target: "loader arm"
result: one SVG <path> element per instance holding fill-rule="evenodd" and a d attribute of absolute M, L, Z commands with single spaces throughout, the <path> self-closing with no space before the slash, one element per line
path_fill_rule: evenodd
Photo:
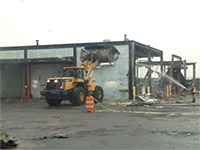
<path fill-rule="evenodd" d="M 86 60 L 86 61 L 83 62 L 79 67 L 83 68 L 87 68 L 88 69 L 87 73 L 86 80 L 89 80 L 91 74 L 95 67 L 98 63 L 100 61 L 97 60 L 94 62 Z"/>
<path fill-rule="evenodd" d="M 86 80 L 89 80 L 91 73 L 94 69 L 97 64 L 98 64 L 98 60 L 97 60 L 89 66 L 87 75 Z"/>

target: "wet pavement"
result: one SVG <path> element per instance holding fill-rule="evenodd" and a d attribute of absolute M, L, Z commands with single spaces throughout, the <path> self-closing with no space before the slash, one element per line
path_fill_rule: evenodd
<path fill-rule="evenodd" d="M 131 101 L 104 101 L 103 103 L 105 106 L 115 110 L 120 110 L 123 112 L 111 112 L 102 108 L 100 105 L 95 105 L 97 112 L 89 113 L 85 111 L 85 106 L 73 106 L 64 101 L 59 107 L 49 107 L 44 100 L 28 100 L 24 101 L 18 100 L 1 100 L 1 129 L 5 130 L 8 134 L 15 137 L 19 144 L 19 145 L 16 149 L 36 150 L 39 149 L 106 149 L 185 149 L 200 149 L 200 105 L 199 100 L 195 103 L 191 103 L 189 98 L 185 98 L 183 101 L 175 102 L 163 101 L 157 104 L 149 105 L 126 106 L 126 103 Z"/>

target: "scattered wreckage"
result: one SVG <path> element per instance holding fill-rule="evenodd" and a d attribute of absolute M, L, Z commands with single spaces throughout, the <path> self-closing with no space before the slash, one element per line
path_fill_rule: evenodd
<path fill-rule="evenodd" d="M 10 135 L 7 134 L 4 130 L 0 130 L 0 145 L 1 149 L 4 148 L 4 149 L 8 148 L 17 147 L 18 143 L 17 145 L 15 138 L 10 136 Z"/>

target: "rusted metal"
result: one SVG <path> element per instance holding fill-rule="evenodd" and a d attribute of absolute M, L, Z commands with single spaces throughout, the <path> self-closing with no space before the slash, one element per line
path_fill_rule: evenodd
<path fill-rule="evenodd" d="M 31 97 L 31 90 L 30 92 L 31 88 L 30 85 L 31 87 L 30 78 L 30 64 L 27 64 L 27 99 L 30 99 Z"/>

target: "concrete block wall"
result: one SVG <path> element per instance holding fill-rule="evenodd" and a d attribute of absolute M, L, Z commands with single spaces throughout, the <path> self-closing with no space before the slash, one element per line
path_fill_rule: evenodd
<path fill-rule="evenodd" d="M 111 65 L 107 65 L 99 67 L 101 68 L 96 68 L 93 72 L 91 78 L 96 78 L 96 82 L 95 83 L 103 88 L 104 92 L 104 99 L 115 100 L 124 99 L 128 99 L 128 93 L 122 92 L 120 92 L 120 89 L 123 85 L 123 87 L 128 88 L 128 76 L 127 76 L 129 68 L 129 46 L 127 45 L 119 45 L 114 47 L 120 52 L 119 59 L 115 62 L 113 66 Z M 81 64 L 80 55 L 81 49 L 83 49 L 83 47 L 79 47 L 78 49 L 77 47 L 77 65 L 79 65 Z"/>

